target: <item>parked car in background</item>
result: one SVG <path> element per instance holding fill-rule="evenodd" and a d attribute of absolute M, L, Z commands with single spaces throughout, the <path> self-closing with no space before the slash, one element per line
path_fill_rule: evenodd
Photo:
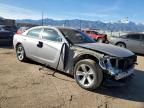
<path fill-rule="evenodd" d="M 13 31 L 8 31 L 10 30 L 5 28 L 8 26 L 1 25 L 0 28 L 0 45 L 4 45 L 7 46 L 12 45 L 13 39 L 13 35 L 14 35 Z"/>
<path fill-rule="evenodd" d="M 107 36 L 106 34 L 101 34 L 94 30 L 82 30 L 82 31 L 95 40 L 99 42 L 106 43 L 108 43 Z"/>
<path fill-rule="evenodd" d="M 64 72 L 74 76 L 76 81 L 81 87 L 85 89 L 92 90 L 98 88 L 105 79 L 118 80 L 128 77 L 132 75 L 134 71 L 134 67 L 137 60 L 137 59 L 136 55 L 132 52 L 124 48 L 122 48 L 112 45 L 95 42 L 94 40 L 81 31 L 70 28 L 57 27 L 39 26 L 40 27 L 35 27 L 28 30 L 21 34 L 15 34 L 13 41 L 13 44 L 16 51 L 17 57 L 19 61 L 23 61 L 27 58 L 28 58 L 48 66 Z"/>
<path fill-rule="evenodd" d="M 15 26 L 1 25 L 0 26 L 0 27 L 6 31 L 13 32 L 11 33 L 15 34 L 17 30 L 17 27 Z"/>
<path fill-rule="evenodd" d="M 19 34 L 21 34 L 30 28 L 31 27 L 20 27 L 17 31 L 16 33 Z"/>
<path fill-rule="evenodd" d="M 132 33 L 124 35 L 118 37 L 114 36 L 113 36 L 109 38 L 109 42 L 114 45 L 121 47 L 126 48 L 136 53 L 144 54 L 144 34 L 140 33 Z"/>

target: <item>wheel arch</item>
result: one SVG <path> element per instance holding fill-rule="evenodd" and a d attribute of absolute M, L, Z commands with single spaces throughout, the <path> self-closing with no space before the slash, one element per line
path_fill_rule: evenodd
<path fill-rule="evenodd" d="M 80 54 L 82 55 L 78 55 L 74 60 L 74 68 L 76 64 L 76 63 L 81 60 L 88 59 L 90 59 L 96 61 L 98 64 L 99 62 L 99 61 L 98 57 L 95 56 L 91 54 Z"/>
<path fill-rule="evenodd" d="M 98 57 L 97 57 L 93 55 L 88 53 L 89 54 L 81 54 L 75 57 L 74 61 L 73 62 L 73 70 L 76 64 L 77 63 L 81 60 L 88 59 L 93 60 L 97 63 L 99 64 L 99 60 Z M 70 73 L 73 75 L 74 75 L 74 72 Z"/>
<path fill-rule="evenodd" d="M 20 43 L 19 41 L 15 46 L 16 49 L 17 47 L 17 46 L 21 44 L 22 45 L 21 41 Z"/>

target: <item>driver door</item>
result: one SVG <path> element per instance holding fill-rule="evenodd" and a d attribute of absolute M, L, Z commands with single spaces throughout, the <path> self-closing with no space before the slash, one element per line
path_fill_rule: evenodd
<path fill-rule="evenodd" d="M 58 35 L 57 31 L 53 30 L 54 29 L 44 28 L 42 33 L 41 34 L 42 38 L 41 43 L 44 45 L 40 48 L 39 52 L 39 56 L 41 59 L 42 63 L 43 63 L 49 66 L 56 68 L 59 61 L 59 57 L 61 56 L 59 69 L 62 70 L 63 68 L 64 54 L 65 48 L 63 46 L 62 37 Z M 64 53 L 60 54 L 61 50 L 63 50 L 62 52 Z"/>

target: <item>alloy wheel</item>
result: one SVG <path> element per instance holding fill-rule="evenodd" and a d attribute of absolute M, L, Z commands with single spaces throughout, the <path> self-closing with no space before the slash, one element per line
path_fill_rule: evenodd
<path fill-rule="evenodd" d="M 20 61 L 22 61 L 24 58 L 24 50 L 22 46 L 18 46 L 17 49 L 17 56 Z"/>
<path fill-rule="evenodd" d="M 82 64 L 77 68 L 76 72 L 76 76 L 80 84 L 84 86 L 90 86 L 94 81 L 94 72 L 92 68 L 88 65 L 84 64 Z"/>

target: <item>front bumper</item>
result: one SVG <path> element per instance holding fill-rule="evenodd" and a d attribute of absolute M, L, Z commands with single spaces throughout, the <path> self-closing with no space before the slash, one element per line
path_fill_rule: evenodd
<path fill-rule="evenodd" d="M 115 80 L 119 80 L 127 77 L 132 75 L 133 73 L 134 75 L 134 69 L 133 68 L 128 70 L 127 70 L 117 74 L 114 76 Z"/>
<path fill-rule="evenodd" d="M 132 57 L 122 58 L 107 58 L 100 61 L 104 61 L 99 63 L 102 69 L 105 70 L 104 72 L 112 77 L 116 80 L 119 80 L 130 76 L 134 73 L 134 69 L 136 60 L 135 56 Z"/>

